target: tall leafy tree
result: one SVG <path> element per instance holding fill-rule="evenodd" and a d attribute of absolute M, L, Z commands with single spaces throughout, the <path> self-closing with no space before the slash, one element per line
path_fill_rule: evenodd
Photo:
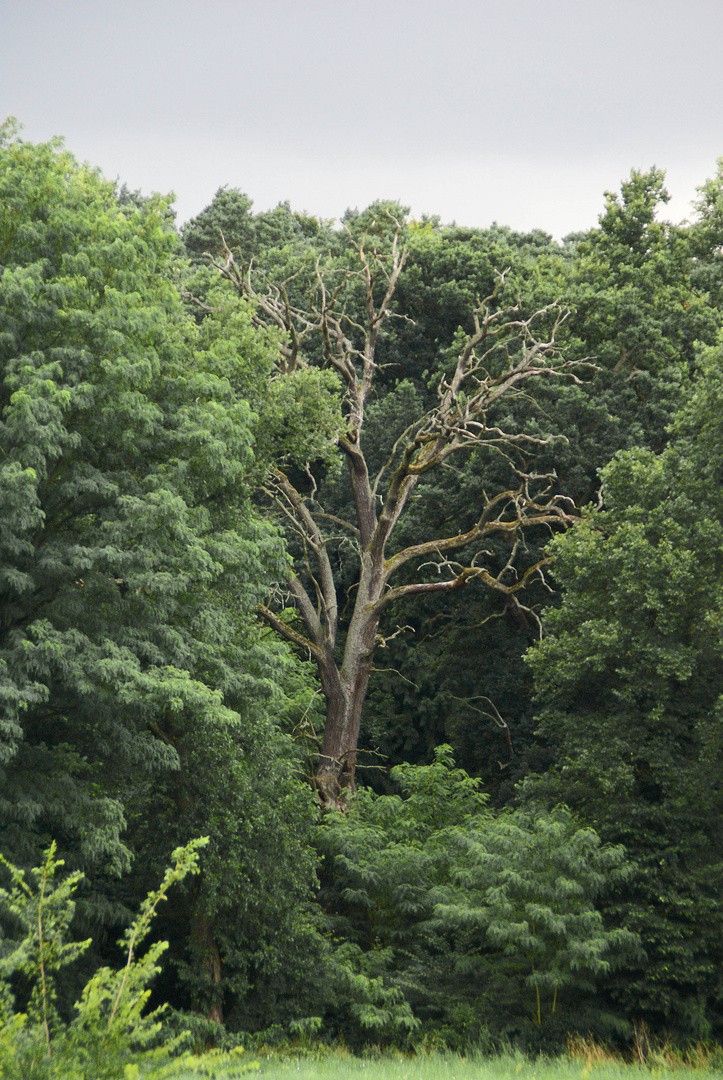
<path fill-rule="evenodd" d="M 646 445 L 659 450 L 667 441 L 666 428 L 696 368 L 695 342 L 715 343 L 720 318 L 716 303 L 698 268 L 704 243 L 715 244 L 711 233 L 664 219 L 669 196 L 663 172 L 655 167 L 647 172 L 633 171 L 618 193 L 608 192 L 598 227 L 568 239 L 565 294 L 574 310 L 568 325 L 572 346 L 595 358 L 599 371 L 593 387 L 597 408 L 588 403 L 577 425 L 569 415 L 573 452 L 600 469 L 617 449 Z"/>
<path fill-rule="evenodd" d="M 248 614 L 287 562 L 277 534 L 256 515 L 249 500 L 256 420 L 244 390 L 273 362 L 267 341 L 244 311 L 236 310 L 232 345 L 224 340 L 222 320 L 199 329 L 185 311 L 177 289 L 179 245 L 163 199 L 118 200 L 113 187 L 55 143 L 37 146 L 26 143 L 6 124 L 0 149 L 0 829 L 4 854 L 23 866 L 36 864 L 38 851 L 53 837 L 69 866 L 85 871 L 89 884 L 83 897 L 87 921 L 120 918 L 124 892 L 111 884 L 140 853 L 149 873 L 180 839 L 212 832 L 200 879 L 178 909 L 182 936 L 190 938 L 197 1001 L 213 1019 L 221 1019 L 224 994 L 248 984 L 249 950 L 273 950 L 274 936 L 314 883 L 308 832 L 314 811 L 295 773 L 295 754 L 276 722 L 297 708 L 282 686 L 304 697 L 303 680 L 288 652 L 264 641 Z M 246 909 L 249 934 L 233 933 L 232 909 Z M 272 932 L 262 897 L 276 896 L 278 918 Z M 227 957 L 229 976 L 224 985 L 220 962 Z"/>
<path fill-rule="evenodd" d="M 648 956 L 644 964 L 627 970 L 611 991 L 627 1013 L 699 1037 L 721 1032 L 721 964 L 723 835 L 721 831 L 721 605 L 721 552 L 723 548 L 723 507 L 719 484 L 723 459 L 721 346 L 703 350 L 697 358 L 702 375 L 671 429 L 671 445 L 658 455 L 644 450 L 621 453 L 604 472 L 604 508 L 586 513 L 583 523 L 553 542 L 554 575 L 562 591 L 562 604 L 545 615 L 545 638 L 528 656 L 536 677 L 542 731 L 561 748 L 560 766 L 532 787 L 579 810 L 609 840 L 623 843 L 637 862 L 636 876 L 608 912 L 612 919 L 640 933 Z"/>

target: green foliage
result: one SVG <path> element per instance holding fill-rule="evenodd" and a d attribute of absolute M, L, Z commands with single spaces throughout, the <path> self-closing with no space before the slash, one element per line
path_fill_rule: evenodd
<path fill-rule="evenodd" d="M 78 164 L 58 143 L 33 147 L 10 136 L 0 149 L 0 664 L 0 832 L 3 853 L 19 865 L 30 867 L 53 838 L 69 867 L 84 871 L 72 933 L 90 936 L 99 963 L 108 927 L 123 925 L 174 847 L 201 833 L 213 836 L 194 886 L 177 891 L 163 916 L 174 964 L 182 965 L 180 990 L 166 957 L 165 988 L 190 1007 L 214 1009 L 253 999 L 261 1027 L 273 1020 L 284 980 L 273 978 L 285 949 L 304 938 L 304 913 L 315 879 L 310 834 L 316 810 L 299 774 L 299 755 L 288 734 L 301 703 L 312 701 L 315 688 L 289 652 L 263 636 L 254 621 L 254 607 L 287 565 L 281 538 L 255 511 L 251 494 L 262 464 L 254 410 L 273 364 L 274 337 L 256 330 L 246 307 L 223 308 L 199 326 L 186 312 L 176 286 L 181 269 L 179 240 L 169 226 L 166 200 L 123 198 L 96 172 Z M 58 1011 L 66 1020 L 79 990 L 79 973 L 68 966 L 59 978 Z M 223 980 L 209 977 L 209 957 L 219 966 L 223 955 Z"/>
<path fill-rule="evenodd" d="M 259 410 L 260 420 L 257 444 L 264 457 L 282 467 L 293 465 L 303 467 L 310 462 L 328 463 L 333 456 L 333 448 L 346 427 L 342 413 L 342 392 L 340 381 L 334 372 L 313 369 L 297 370 L 293 375 L 272 378 L 266 388 L 265 399 Z"/>
<path fill-rule="evenodd" d="M 320 237 L 328 238 L 330 233 L 328 223 L 310 216 L 293 212 L 286 201 L 272 210 L 253 214 L 251 199 L 239 190 L 222 187 L 216 193 L 211 203 L 195 218 L 185 224 L 181 232 L 184 245 L 193 264 L 197 266 L 207 264 L 209 255 L 214 256 L 222 254 L 224 241 L 245 264 L 261 255 L 267 269 L 271 251 L 286 252 L 296 249 L 303 249 Z"/>
<path fill-rule="evenodd" d="M 12 886 L 10 890 L 0 889 L 3 921 L 9 920 L 23 936 L 19 942 L 7 942 L 0 956 L 0 1019 L 20 1031 L 26 1022 L 43 1031 L 47 1043 L 57 1030 L 58 1018 L 54 1005 L 56 994 L 53 973 L 78 959 L 91 942 L 70 942 L 66 940 L 75 905 L 71 898 L 82 876 L 78 871 L 55 884 L 56 871 L 64 864 L 55 858 L 55 844 L 48 850 L 43 866 L 34 873 L 34 887 L 27 882 L 26 875 L 0 856 L 0 864 L 10 875 Z M 30 982 L 32 989 L 24 1014 L 14 1015 L 11 978 L 17 974 L 23 976 Z"/>
<path fill-rule="evenodd" d="M 693 361 L 693 342 L 713 336 L 719 322 L 706 294 L 690 280 L 695 258 L 689 229 L 659 220 L 657 211 L 669 201 L 662 171 L 654 169 L 647 173 L 635 172 L 622 184 L 620 195 L 608 193 L 599 228 L 574 239 L 572 298 L 575 308 L 572 328 L 584 338 L 586 346 L 604 366 L 618 369 L 630 377 L 645 369 L 655 375 L 685 367 Z"/>
<path fill-rule="evenodd" d="M 471 1042 L 485 1030 L 524 1030 L 525 1024 L 547 1022 L 561 1012 L 563 1025 L 600 977 L 637 952 L 637 935 L 622 929 L 605 929 L 596 903 L 630 875 L 622 848 L 603 845 L 593 830 L 580 828 L 568 811 L 491 814 L 478 782 L 455 767 L 448 747 L 440 747 L 431 766 L 401 766 L 393 771 L 401 795 L 377 796 L 361 791 L 345 816 L 326 829 L 324 845 L 332 862 L 332 880 L 321 901 L 335 913 L 334 926 L 376 962 L 387 986 L 399 988 L 426 1032 L 465 1028 Z"/>
<path fill-rule="evenodd" d="M 28 862 L 58 825 L 70 839 L 76 865 L 120 871 L 128 866 L 128 852 L 120 838 L 125 816 L 117 801 L 97 796 L 107 785 L 102 759 L 159 770 L 178 767 L 177 751 L 170 742 L 152 738 L 160 716 L 180 713 L 193 693 L 202 693 L 207 666 L 206 630 L 225 620 L 211 591 L 223 580 L 238 583 L 248 602 L 255 592 L 249 572 L 280 565 L 281 555 L 272 536 L 248 513 L 245 477 L 252 463 L 249 406 L 195 346 L 195 330 L 185 317 L 172 280 L 178 240 L 166 227 L 162 200 L 120 210 L 111 186 L 58 147 L 12 142 L 0 153 L 0 242 L 4 253 L 0 292 L 3 314 L 0 329 L 0 486 L 3 508 L 0 674 L 3 684 L 3 818 L 6 850 Z"/>
<path fill-rule="evenodd" d="M 271 469 L 284 469 L 333 532 L 325 538 L 345 635 L 359 571 L 351 492 L 334 454 L 340 438 L 357 439 L 339 378 L 322 367 L 323 342 L 304 317 L 320 305 L 320 274 L 357 362 L 367 297 L 354 247 L 363 237 L 373 269 L 369 295 L 379 302 L 401 206 L 384 202 L 346 214 L 343 231 L 282 205 L 258 215 L 241 191 L 224 189 L 181 234 L 192 268 L 184 264 L 168 201 L 117 190 L 55 142 L 32 147 L 6 122 L 0 133 L 0 838 L 4 857 L 27 869 L 53 841 L 73 873 L 59 881 L 54 846 L 39 872 L 13 870 L 0 972 L 8 1070 L 24 1046 L 26 1075 L 50 1075 L 63 1050 L 68 1075 L 103 1075 L 132 1043 L 151 1046 L 156 1022 L 141 1013 L 151 972 L 165 959 L 157 996 L 198 1012 L 197 1030 L 212 1031 L 222 1012 L 232 1031 L 337 1034 L 356 1045 L 438 1039 L 455 1046 L 569 1024 L 602 1025 L 606 1008 L 701 1037 L 721 1031 L 721 767 L 723 698 L 720 669 L 723 436 L 723 348 L 717 342 L 721 296 L 721 170 L 701 188 L 696 221 L 680 227 L 660 219 L 668 197 L 660 170 L 633 174 L 607 201 L 598 227 L 556 246 L 546 234 L 444 227 L 434 218 L 404 226 L 408 256 L 377 351 L 363 434 L 366 466 L 372 475 L 388 466 L 398 437 L 426 414 L 476 301 L 491 292 L 502 269 L 523 317 L 561 296 L 571 309 L 560 335 L 570 355 L 596 362 L 576 383 L 540 382 L 533 394 L 503 400 L 485 419 L 513 433 L 557 435 L 521 460 L 472 452 L 453 470 L 423 478 L 393 544 L 455 533 L 477 520 L 482 492 L 509 487 L 518 468 L 539 472 L 579 506 L 596 497 L 603 468 L 604 505 L 551 545 L 562 601 L 547 612 L 544 639 L 531 657 L 541 711 L 539 737 L 532 732 L 530 675 L 519 662 L 539 626 L 506 599 L 460 590 L 442 603 L 425 597 L 390 621 L 415 628 L 415 638 L 388 632 L 365 720 L 368 742 L 399 763 L 383 797 L 361 792 L 346 815 L 318 825 L 299 741 L 321 730 L 319 690 L 307 666 L 254 625 L 254 608 L 284 578 L 289 559 L 278 531 L 260 513 L 258 490 Z M 130 916 L 177 844 L 208 833 L 195 880 L 175 889 L 157 921 L 170 949 L 156 941 L 139 960 L 134 947 L 146 925 Z M 293 328 L 260 329 L 260 313 L 210 270 L 206 254 L 225 259 L 224 240 L 263 293 L 284 298 Z M 489 541 L 484 564 L 512 582 L 537 561 L 550 535 L 541 530 L 513 555 L 504 539 Z M 515 778 L 558 754 L 558 768 L 526 787 L 521 811 L 493 814 L 482 786 L 503 803 Z M 130 922 L 126 975 L 106 967 L 108 929 Z M 288 367 L 276 359 L 296 329 L 302 346 Z M 526 594 L 531 608 L 550 596 L 541 587 Z M 455 767 L 446 740 L 478 779 Z M 318 583 L 299 559 L 311 598 Z M 323 910 L 313 904 L 319 872 Z M 127 1075 L 146 1068 L 125 1057 Z"/>
<path fill-rule="evenodd" d="M 193 262 L 203 265 L 208 254 L 213 255 L 221 252 L 224 240 L 233 248 L 244 251 L 248 259 L 255 251 L 255 224 L 251 214 L 252 200 L 237 189 L 222 187 L 217 191 L 213 201 L 198 217 L 184 226 L 182 232 L 185 247 Z"/>
<path fill-rule="evenodd" d="M 469 307 L 469 299 L 490 288 L 494 269 L 511 265 L 510 279 L 519 289 L 523 310 L 558 297 L 571 309 L 558 338 L 572 356 L 590 357 L 597 368 L 577 371 L 582 383 L 540 381 L 532 401 L 524 395 L 500 417 L 508 428 L 528 432 L 551 431 L 561 435 L 526 461 L 527 467 L 554 474 L 551 483 L 580 507 L 598 498 L 601 471 L 620 449 L 662 448 L 668 440 L 667 426 L 697 377 L 699 362 L 695 341 L 714 343 L 721 317 L 714 285 L 720 266 L 720 176 L 702 188 L 698 223 L 679 227 L 663 220 L 667 195 L 660 170 L 632 174 L 616 194 L 608 193 L 599 226 L 556 246 L 539 235 L 517 237 L 504 230 L 442 229 L 430 223 L 410 233 L 410 257 L 400 282 L 400 307 L 415 320 L 394 323 L 396 366 L 387 370 L 409 377 L 417 362 L 432 375 Z M 419 602 L 393 614 L 398 626 L 410 626 L 414 632 L 390 640 L 371 682 L 365 721 L 365 745 L 388 756 L 393 765 L 402 760 L 428 760 L 435 743 L 450 741 L 461 764 L 483 779 L 497 801 L 512 797 L 513 782 L 545 767 L 554 756 L 552 729 L 543 738 L 535 734 L 530 680 L 520 657 L 539 632 L 533 620 L 522 618 L 499 597 L 491 602 L 470 588 L 442 602 Z M 410 538 L 460 519 L 471 520 L 481 492 L 501 480 L 493 461 L 471 459 L 458 474 L 446 473 L 438 482 L 420 486 L 404 537 Z M 528 549 L 514 571 L 536 562 L 550 536 L 529 534 Z M 549 591 L 537 586 L 525 591 L 525 602 L 537 610 L 552 600 Z M 504 567 L 510 550 L 490 543 L 489 567 Z M 490 698 L 508 726 L 507 734 L 495 724 Z"/>
<path fill-rule="evenodd" d="M 696 259 L 690 274 L 698 289 L 708 294 L 713 304 L 720 310 L 723 293 L 723 260 L 721 256 L 721 238 L 723 226 L 723 159 L 718 158 L 715 176 L 711 177 L 698 189 L 699 194 L 695 207 L 696 213 L 690 231 L 692 245 Z"/>
<path fill-rule="evenodd" d="M 7 939 L 0 959 L 1 1001 L 0 1061 L 5 1077 L 60 1077 L 70 1080 L 105 1080 L 137 1074 L 138 1062 L 165 1062 L 182 1040 L 159 1043 L 161 1009 L 144 1015 L 150 991 L 147 986 L 159 970 L 158 961 L 167 944 L 158 941 L 141 956 L 137 950 L 147 936 L 153 916 L 173 885 L 198 871 L 198 850 L 208 842 L 204 837 L 174 852 L 174 865 L 166 871 L 162 884 L 144 900 L 140 912 L 121 940 L 127 958 L 124 967 L 115 971 L 103 967 L 89 980 L 75 1006 L 75 1015 L 67 1027 L 60 1026 L 53 1006 L 55 974 L 62 967 L 77 960 L 91 943 L 65 942 L 75 905 L 72 898 L 81 875 L 73 874 L 56 884 L 56 873 L 64 864 L 55 858 L 55 844 L 48 849 L 42 866 L 29 875 L 2 860 L 13 881 L 11 890 L 0 890 L 3 922 L 8 917 L 22 936 L 17 940 Z M 12 976 L 23 975 L 33 988 L 25 1011 L 13 1009 Z"/>
<path fill-rule="evenodd" d="M 366 1045 L 371 1040 L 395 1045 L 401 1043 L 419 1027 L 419 1022 L 400 987 L 388 979 L 395 959 L 390 949 L 367 951 L 349 940 L 338 946 L 334 953 L 334 964 L 338 965 L 336 977 L 335 1027 L 351 1045 Z"/>
<path fill-rule="evenodd" d="M 611 985 L 615 1001 L 630 1013 L 700 1038 L 720 1029 L 721 874 L 723 846 L 720 824 L 721 705 L 720 562 L 723 545 L 723 510 L 718 479 L 721 456 L 720 403 L 720 348 L 700 351 L 701 377 L 671 428 L 672 444 L 659 456 L 642 450 L 619 455 L 604 473 L 605 509 L 587 513 L 581 525 L 553 543 L 556 578 L 563 591 L 563 603 L 545 616 L 546 636 L 528 658 L 536 676 L 542 731 L 560 745 L 560 768 L 533 786 L 537 796 L 569 802 L 610 841 L 624 843 L 637 863 L 636 874 L 609 909 L 608 919 L 641 934 L 647 957 L 645 964 L 628 969 Z"/>
<path fill-rule="evenodd" d="M 438 915 L 463 928 L 483 930 L 490 945 L 503 956 L 487 965 L 490 981 L 504 999 L 509 993 L 509 982 L 519 976 L 534 993 L 534 1018 L 539 1025 L 543 1019 L 545 998 L 549 1015 L 554 1014 L 560 992 L 592 991 L 599 976 L 620 965 L 624 956 L 637 953 L 637 935 L 622 929 L 606 930 L 595 902 L 603 894 L 631 876 L 631 867 L 625 864 L 623 848 L 602 845 L 595 831 L 580 828 L 567 810 L 558 809 L 549 814 L 518 812 L 501 816 L 483 833 L 455 830 L 450 839 L 463 853 L 461 864 L 453 870 L 455 901 L 437 909 Z"/>

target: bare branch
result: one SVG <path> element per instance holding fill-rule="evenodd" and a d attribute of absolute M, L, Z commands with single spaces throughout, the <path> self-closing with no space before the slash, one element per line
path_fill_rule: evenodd
<path fill-rule="evenodd" d="M 510 758 L 508 762 L 503 763 L 498 760 L 498 764 L 501 769 L 507 768 L 514 757 L 514 753 L 509 726 L 501 716 L 497 708 L 490 698 L 482 695 L 474 698 L 466 699 L 451 695 L 453 699 L 461 702 L 466 706 L 482 716 L 493 720 L 496 726 L 504 731 L 507 745 L 509 750 Z M 477 700 L 486 701 L 494 711 L 491 713 L 477 708 L 471 704 L 471 700 Z"/>
<path fill-rule="evenodd" d="M 260 604 L 257 609 L 259 614 L 279 635 L 292 644 L 304 650 L 308 651 L 309 655 L 318 660 L 322 654 L 322 650 L 315 643 L 296 631 L 281 619 L 270 608 Z"/>

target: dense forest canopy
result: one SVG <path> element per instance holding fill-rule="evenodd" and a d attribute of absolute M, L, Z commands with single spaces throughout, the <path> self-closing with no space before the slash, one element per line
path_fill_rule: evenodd
<path fill-rule="evenodd" d="M 74 159 L 59 141 L 32 146 L 7 121 L 0 142 L 0 868 L 0 1003 L 3 1017 L 41 1017 L 22 939 L 33 868 L 65 861 L 69 941 L 90 943 L 57 969 L 52 1023 L 45 1014 L 37 1038 L 61 1038 L 92 969 L 118 960 L 115 943 L 179 846 L 208 837 L 169 884 L 153 933 L 168 942 L 153 1000 L 172 1005 L 167 1022 L 210 1037 L 311 1033 L 353 1044 L 483 1046 L 504 1038 L 551 1047 L 576 1030 L 625 1041 L 637 1023 L 678 1038 L 723 1039 L 721 556 L 723 168 L 703 185 L 691 222 L 667 223 L 664 173 L 636 172 L 605 200 L 597 225 L 558 244 L 546 235 L 411 220 L 402 205 L 382 201 L 333 225 L 283 205 L 259 214 L 241 191 L 223 187 L 203 213 L 177 230 L 168 200 L 129 192 Z"/>

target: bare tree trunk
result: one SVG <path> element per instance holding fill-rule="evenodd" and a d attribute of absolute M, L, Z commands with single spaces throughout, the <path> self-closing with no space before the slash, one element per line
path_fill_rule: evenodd
<path fill-rule="evenodd" d="M 371 665 L 366 664 L 367 671 L 360 672 L 360 677 L 353 685 L 345 687 L 341 694 L 327 699 L 327 716 L 314 783 L 322 804 L 329 807 L 339 807 L 343 802 L 346 792 L 353 793 L 356 788 L 355 774 L 357 759 L 357 748 L 361 717 L 361 708 L 366 693 Z"/>
<path fill-rule="evenodd" d="M 379 618 L 368 613 L 360 615 L 357 605 L 346 639 L 343 664 L 340 670 L 334 664 L 331 685 L 321 669 L 322 683 L 327 702 L 327 715 L 315 780 L 315 785 L 321 801 L 325 806 L 336 807 L 342 805 L 346 795 L 356 790 L 357 749 L 363 706 L 373 665 L 372 658 Z"/>

